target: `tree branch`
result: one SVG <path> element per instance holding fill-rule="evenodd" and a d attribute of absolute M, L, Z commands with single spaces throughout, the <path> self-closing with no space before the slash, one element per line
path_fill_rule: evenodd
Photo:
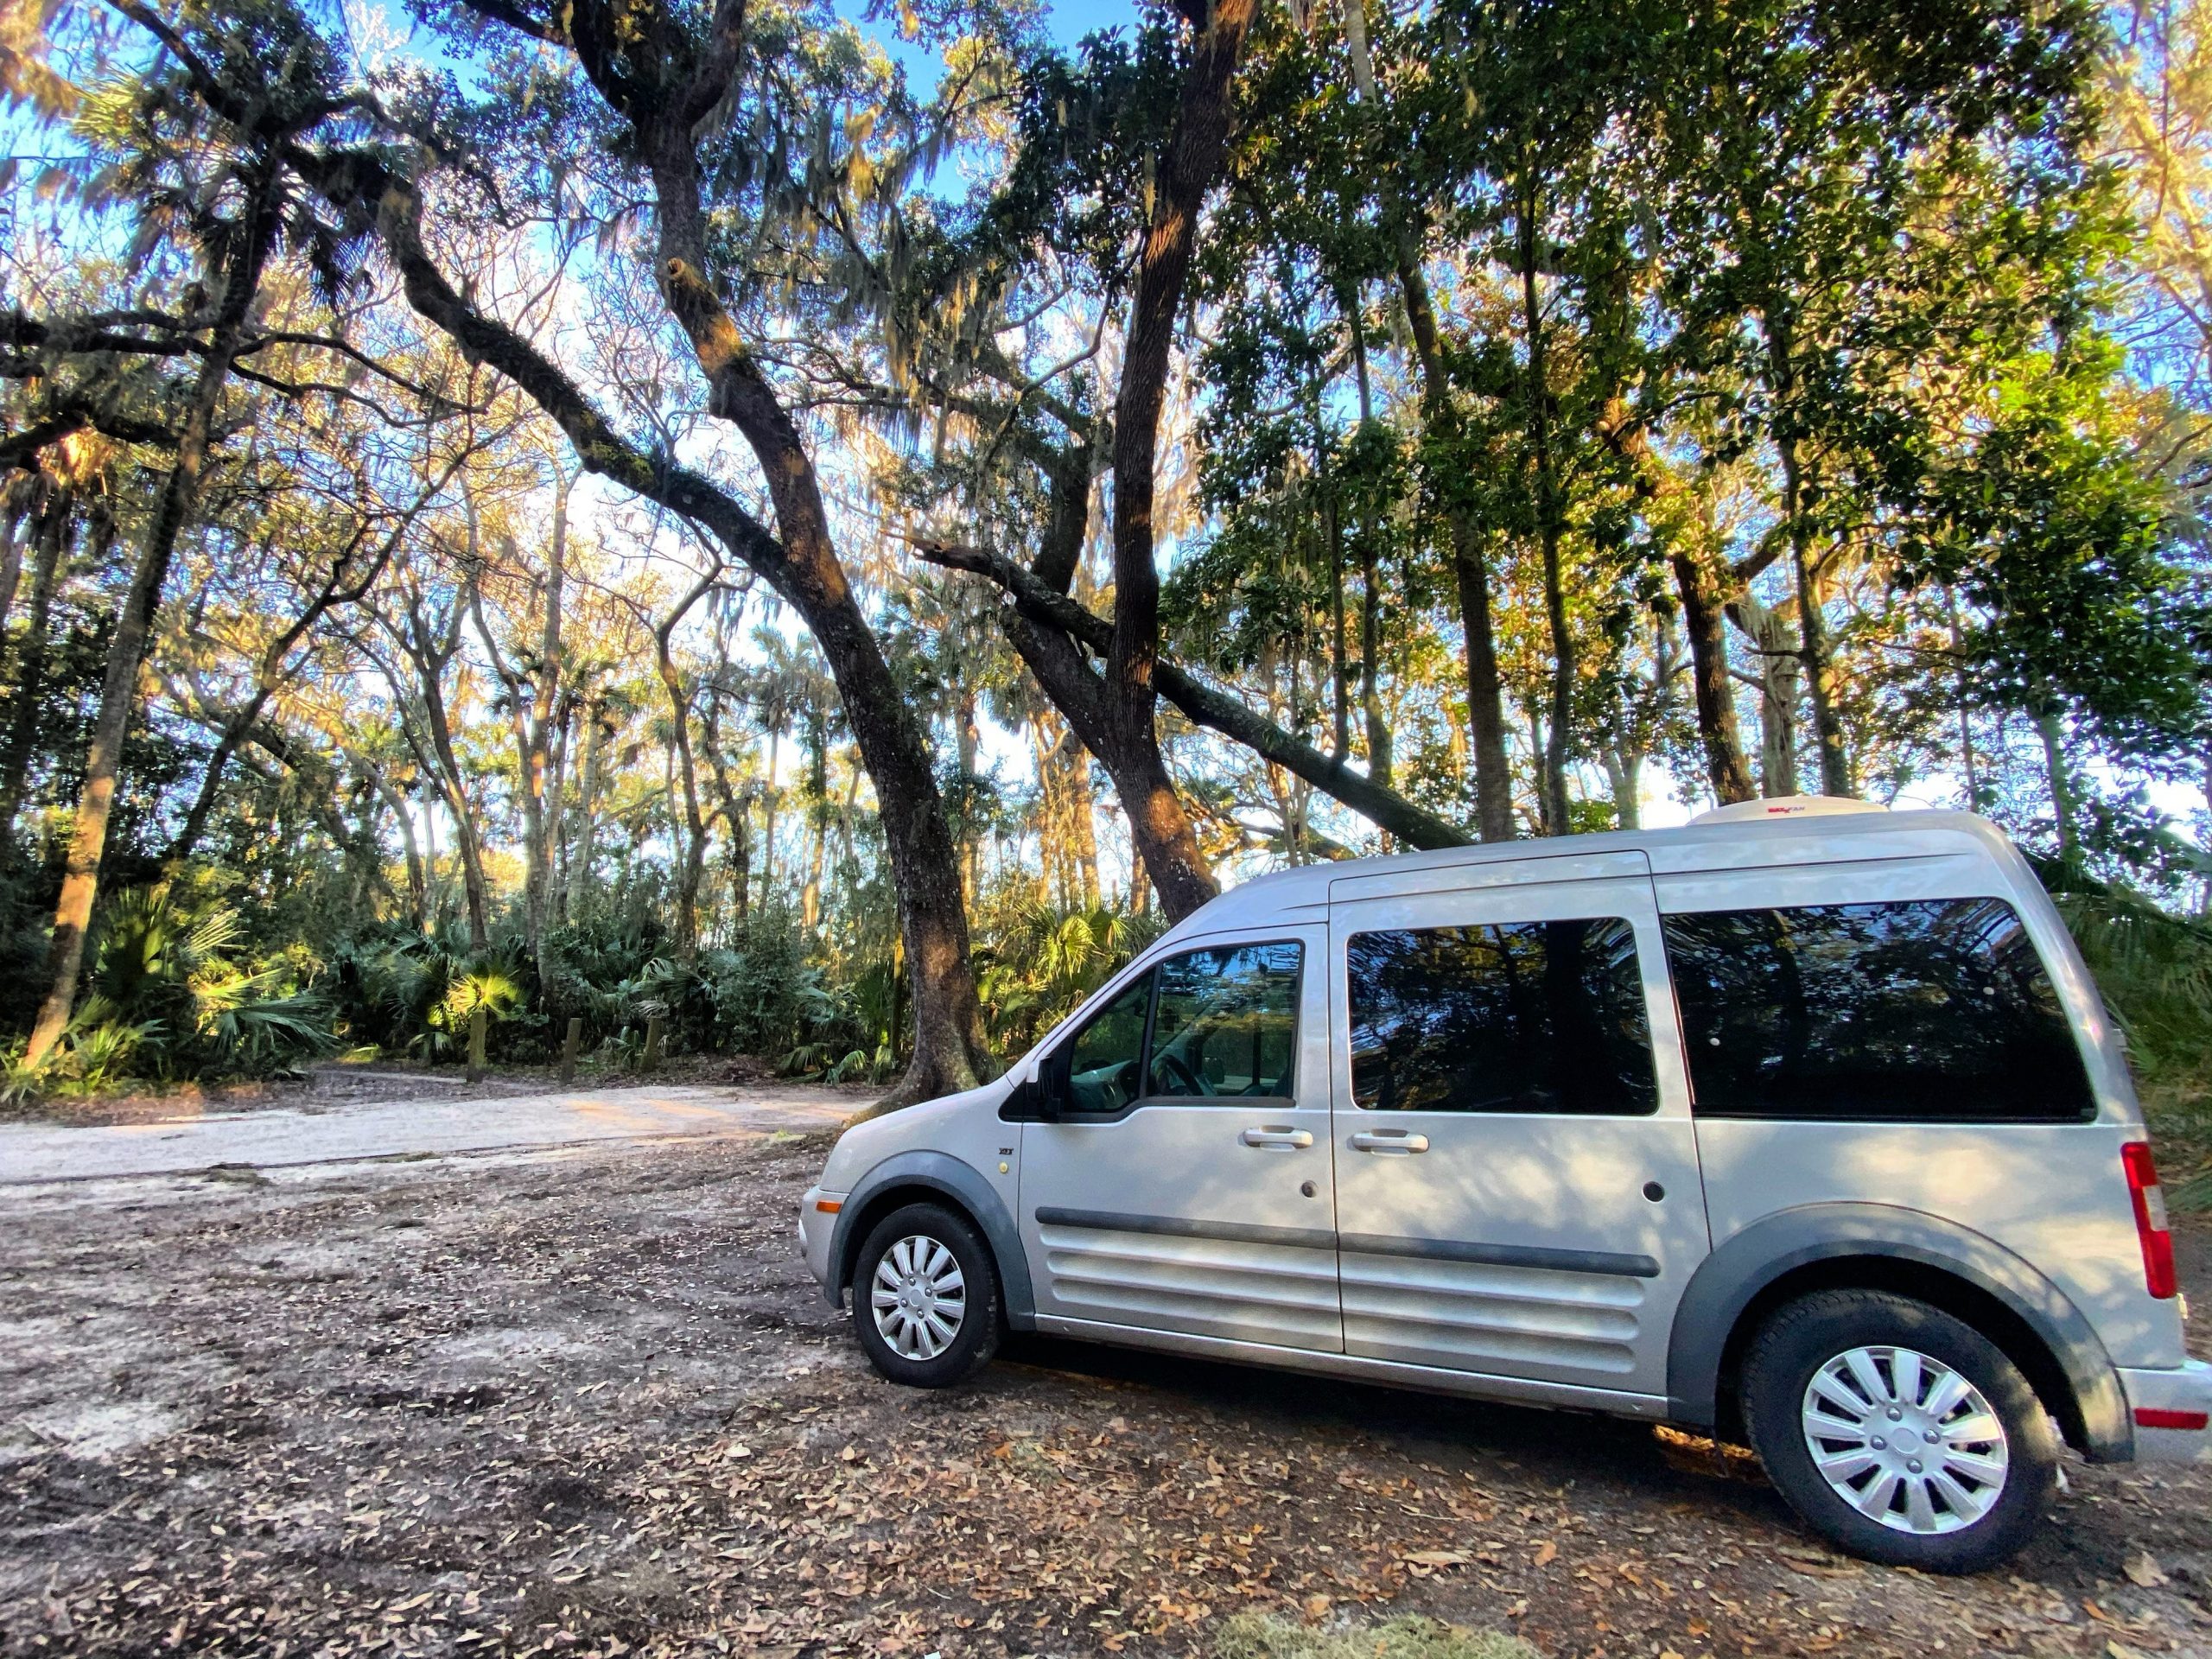
<path fill-rule="evenodd" d="M 1173 663 L 1161 659 L 1154 669 L 1157 692 L 1197 725 L 1221 733 L 1312 785 L 1414 848 L 1425 850 L 1471 843 L 1468 834 L 1331 758 L 1235 698 L 1206 684 Z M 1022 617 L 1040 626 L 1057 630 L 1103 657 L 1112 647 L 1113 626 L 1014 563 L 987 550 L 907 537 L 921 556 L 931 563 L 983 576 L 1000 588 Z"/>

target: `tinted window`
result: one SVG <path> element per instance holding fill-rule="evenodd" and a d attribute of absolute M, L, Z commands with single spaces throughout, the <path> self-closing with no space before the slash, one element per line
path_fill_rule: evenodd
<path fill-rule="evenodd" d="M 1070 1109 L 1084 1112 L 1116 1112 L 1134 1099 L 1141 1074 L 1141 1058 L 1153 976 L 1147 974 L 1126 988 L 1081 1028 L 1070 1047 Z"/>
<path fill-rule="evenodd" d="M 1841 1119 L 2075 1120 L 2093 1111 L 2085 1071 L 2048 976 L 2016 912 L 1999 899 L 1964 899 L 1815 906 L 1667 916 L 1662 926 L 1682 1019 L 1698 1112 L 1706 1116 Z"/>
<path fill-rule="evenodd" d="M 1149 1093 L 1166 1096 L 1287 1096 L 1291 1094 L 1300 948 L 1296 943 L 1274 943 L 1191 952 L 1160 964 L 1152 1046 Z"/>
<path fill-rule="evenodd" d="M 1631 926 L 1623 918 L 1600 918 L 1356 934 L 1347 948 L 1354 1096 L 1360 1108 L 1388 1110 L 1644 1115 L 1656 1108 L 1656 1089 L 1645 1004 Z"/>

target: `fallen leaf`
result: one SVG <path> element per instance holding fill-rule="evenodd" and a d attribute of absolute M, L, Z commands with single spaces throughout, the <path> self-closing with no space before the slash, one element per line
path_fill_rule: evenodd
<path fill-rule="evenodd" d="M 2147 1656 L 2135 1649 L 2113 1639 L 2108 1639 L 2106 1647 L 2106 1659 L 2147 1659 Z"/>
<path fill-rule="evenodd" d="M 747 1446 L 741 1443 L 734 1443 L 728 1449 L 724 1456 L 730 1460 L 738 1460 L 750 1458 L 753 1454 L 752 1449 Z"/>
<path fill-rule="evenodd" d="M 1558 1556 L 1559 1552 L 1556 1543 L 1553 1541 L 1547 1539 L 1539 1545 L 1533 1557 L 1534 1566 L 1540 1567 L 1546 1566 Z"/>
<path fill-rule="evenodd" d="M 1332 1598 L 1325 1594 L 1317 1593 L 1306 1598 L 1301 1605 L 1301 1610 L 1308 1622 L 1317 1622 L 1325 1616 L 1332 1604 Z"/>
<path fill-rule="evenodd" d="M 1400 1559 L 1410 1564 L 1438 1567 L 1471 1564 L 1475 1558 L 1467 1553 L 1452 1550 L 1422 1550 L 1404 1554 Z"/>
<path fill-rule="evenodd" d="M 2139 1549 L 2126 1558 L 2122 1570 L 2128 1580 L 2139 1587 L 2155 1587 L 2167 1584 L 2169 1580 L 2153 1556 L 2147 1550 Z"/>
<path fill-rule="evenodd" d="M 849 1444 L 840 1451 L 839 1457 L 842 1462 L 851 1463 L 858 1460 L 862 1455 L 855 1445 Z"/>

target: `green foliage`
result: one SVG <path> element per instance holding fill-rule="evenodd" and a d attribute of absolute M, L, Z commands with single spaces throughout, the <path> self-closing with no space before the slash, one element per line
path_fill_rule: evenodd
<path fill-rule="evenodd" d="M 471 1017 L 480 1007 L 493 1023 L 505 1019 L 524 998 L 523 976 L 512 963 L 499 958 L 470 957 L 442 940 L 397 933 L 350 943 L 335 952 L 332 976 L 339 1001 L 340 1033 L 350 1042 L 390 1052 L 410 1053 L 429 1060 L 454 1058 L 465 1049 Z"/>
<path fill-rule="evenodd" d="M 134 1079 L 162 1081 L 279 1074 L 333 1053 L 338 1047 L 329 1001 L 302 982 L 298 964 L 282 955 L 257 963 L 245 918 L 236 908 L 187 886 L 168 881 L 123 892 L 108 901 L 100 917 L 86 991 L 60 1046 L 35 1076 L 12 1065 L 5 1087 L 9 1093 L 88 1093 L 111 1090 Z"/>
<path fill-rule="evenodd" d="M 988 1037 L 995 1052 L 1008 1058 L 1024 1052 L 1166 929 L 1165 918 L 1155 911 L 1136 915 L 1109 906 L 1065 909 L 1026 897 L 1007 897 L 985 912 L 975 950 Z"/>
<path fill-rule="evenodd" d="M 1402 1616 L 1374 1625 L 1308 1626 L 1274 1616 L 1248 1612 L 1232 1616 L 1217 1626 L 1208 1649 L 1213 1659 L 1539 1659 L 1538 1650 L 1520 1638 L 1500 1632 L 1467 1630 L 1416 1615 Z"/>
<path fill-rule="evenodd" d="M 2053 895 L 2127 1043 L 2129 1057 L 2177 1205 L 2197 1209 L 2212 1207 L 2212 919 L 2177 916 L 2125 887 L 2109 887 Z"/>

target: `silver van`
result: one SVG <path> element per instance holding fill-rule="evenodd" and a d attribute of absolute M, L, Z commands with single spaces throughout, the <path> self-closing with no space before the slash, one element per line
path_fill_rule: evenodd
<path fill-rule="evenodd" d="M 1147 1347 L 1488 1399 L 1602 1411 L 1745 1439 L 1806 1522 L 1848 1551 L 1946 1573 L 1990 1567 L 2028 1540 L 2054 1487 L 2061 1436 L 2092 1461 L 2194 1459 L 2211 1446 L 2212 1367 L 2189 1359 L 2158 1181 L 2116 1032 L 2036 876 L 1996 828 L 1976 817 L 1799 800 L 1725 810 L 1679 830 L 1486 846 L 1305 868 L 1249 881 L 1188 917 L 995 1084 L 860 1125 L 841 1138 L 799 1213 L 805 1258 L 884 1376 L 919 1387 L 957 1382 L 989 1358 L 1003 1327 Z"/>

